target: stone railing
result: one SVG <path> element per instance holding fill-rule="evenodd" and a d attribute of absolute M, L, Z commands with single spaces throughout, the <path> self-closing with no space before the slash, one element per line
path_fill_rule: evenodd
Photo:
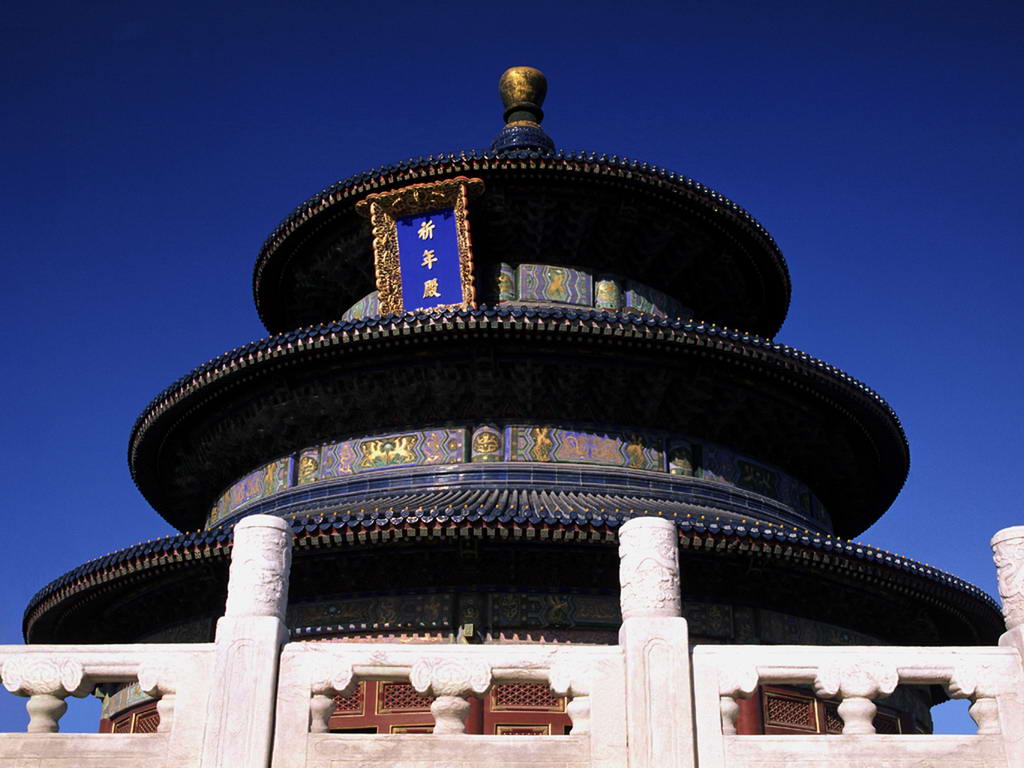
<path fill-rule="evenodd" d="M 182 767 L 198 766 L 209 690 L 208 683 L 214 660 L 214 645 L 169 645 L 57 646 L 0 646 L 3 683 L 9 692 L 29 698 L 26 705 L 29 715 L 27 733 L 0 733 L 0 765 L 69 768 L 87 765 L 137 766 L 140 759 L 156 765 L 167 759 Z M 59 720 L 67 709 L 66 696 L 88 696 L 99 682 L 137 682 L 146 693 L 158 699 L 159 731 L 148 735 L 58 734 Z"/>
<path fill-rule="evenodd" d="M 626 764 L 626 736 L 620 708 L 613 705 L 625 696 L 621 653 L 618 647 L 565 648 L 521 645 L 416 647 L 372 644 L 292 643 L 282 654 L 273 765 L 277 767 L 340 766 L 353 759 L 360 764 L 406 764 L 483 765 L 530 764 L 538 766 L 621 766 Z M 570 698 L 567 711 L 573 723 L 570 735 L 539 738 L 497 735 L 465 737 L 463 724 L 470 707 L 467 697 L 485 695 L 493 684 L 511 682 L 547 682 L 556 694 Z M 435 723 L 432 735 L 344 735 L 327 733 L 327 722 L 334 707 L 334 695 L 351 695 L 361 680 L 408 681 L 416 691 L 436 697 L 430 707 Z"/>
<path fill-rule="evenodd" d="M 0 733 L 0 767 L 63 768 L 137 766 L 177 768 L 269 766 L 278 659 L 287 635 L 282 618 L 286 600 L 292 537 L 286 522 L 278 518 L 255 516 L 236 526 L 225 615 L 219 619 L 214 644 L 75 646 L 0 646 L 0 676 L 8 691 L 27 698 L 29 721 L 26 734 Z M 89 695 L 98 683 L 137 682 L 143 691 L 158 700 L 159 728 L 153 734 L 58 734 L 60 716 L 67 710 L 66 697 Z"/>
<path fill-rule="evenodd" d="M 660 518 L 636 518 L 620 528 L 621 629 L 617 646 L 513 645 L 429 645 L 357 643 L 288 643 L 283 621 L 291 551 L 291 530 L 280 518 L 254 515 L 236 525 L 225 615 L 218 622 L 215 643 L 198 645 L 0 646 L 0 675 L 8 691 L 28 698 L 28 733 L 0 733 L 0 767 L 161 766 L 168 768 L 339 768 L 371 765 L 478 768 L 506 765 L 570 768 L 768 768 L 837 764 L 856 768 L 946 766 L 1005 768 L 1024 765 L 1024 527 L 1005 529 L 993 541 L 1008 627 L 997 648 L 931 648 L 784 646 L 698 646 L 691 655 L 681 610 L 677 541 L 674 523 Z M 468 735 L 464 732 L 470 697 L 485 695 L 493 684 L 546 682 L 553 694 L 566 699 L 571 733 L 555 736 Z M 348 696 L 365 680 L 401 681 L 432 697 L 432 734 L 336 734 L 327 732 L 335 696 Z M 760 684 L 801 685 L 837 701 L 844 734 L 835 737 L 736 735 L 738 700 L 752 695 Z M 58 734 L 66 696 L 85 696 L 100 682 L 134 682 L 159 701 L 160 724 L 156 733 L 142 735 Z M 875 701 L 890 695 L 898 685 L 942 685 L 951 697 L 969 699 L 978 733 L 964 736 L 874 734 Z"/>
<path fill-rule="evenodd" d="M 810 646 L 698 646 L 693 653 L 694 692 L 699 765 L 704 766 L 772 766 L 786 762 L 815 765 L 833 763 L 854 768 L 897 768 L 926 765 L 963 766 L 1024 765 L 1024 755 L 1015 739 L 1004 739 L 1022 720 L 1020 659 L 1015 648 L 824 647 Z M 843 737 L 736 735 L 737 699 L 752 696 L 761 683 L 810 686 L 818 696 L 839 701 L 838 713 L 843 722 Z M 898 685 L 941 684 L 951 697 L 971 700 L 970 713 L 978 727 L 976 736 L 875 735 L 873 722 L 876 712 L 875 700 L 891 696 Z"/>

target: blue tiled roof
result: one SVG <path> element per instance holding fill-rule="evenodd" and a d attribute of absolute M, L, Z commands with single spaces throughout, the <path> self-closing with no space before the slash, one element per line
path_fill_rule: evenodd
<path fill-rule="evenodd" d="M 726 344 L 741 352 L 748 350 L 811 368 L 857 390 L 883 408 L 893 421 L 905 444 L 906 440 L 897 415 L 885 400 L 868 386 L 834 366 L 794 348 L 745 332 L 695 320 L 683 320 L 588 309 L 518 306 L 481 307 L 477 309 L 450 309 L 413 312 L 320 324 L 261 339 L 225 353 L 201 365 L 166 388 L 153 399 L 134 424 L 129 452 L 130 464 L 139 438 L 149 422 L 190 392 L 228 374 L 266 359 L 300 353 L 304 350 L 354 343 L 382 335 L 418 333 L 469 327 L 525 328 L 561 332 L 586 333 L 622 332 L 622 337 L 657 338 L 669 341 L 685 341 L 687 336 L 703 339 L 705 346 L 721 348 Z M 562 321 L 549 328 L 536 325 L 546 321 Z"/>
<path fill-rule="evenodd" d="M 421 172 L 437 171 L 439 166 L 454 166 L 441 173 L 456 173 L 469 169 L 458 166 L 501 167 L 515 161 L 530 163 L 547 162 L 559 164 L 581 165 L 581 170 L 595 169 L 621 170 L 655 177 L 691 191 L 730 212 L 756 229 L 778 253 L 778 248 L 770 234 L 749 212 L 728 198 L 694 179 L 647 162 L 620 156 L 581 150 L 570 151 L 560 150 L 519 149 L 500 151 L 468 150 L 419 156 L 357 173 L 333 184 L 304 201 L 282 220 L 269 235 L 261 248 L 257 266 L 267 258 L 279 241 L 307 217 L 311 209 L 346 198 L 351 190 L 370 183 L 387 184 L 392 183 L 392 177 Z M 780 259 L 784 271 L 785 261 Z"/>
<path fill-rule="evenodd" d="M 614 541 L 617 528 L 632 516 L 653 513 L 675 518 L 682 548 L 718 552 L 723 548 L 731 554 L 755 553 L 790 560 L 803 558 L 823 567 L 822 555 L 869 564 L 897 573 L 967 596 L 998 612 L 998 604 L 977 586 L 943 571 L 887 551 L 814 532 L 741 519 L 724 519 L 692 514 L 683 515 L 638 497 L 634 508 L 624 508 L 621 498 L 604 498 L 599 495 L 540 491 L 479 490 L 385 498 L 356 509 L 290 516 L 297 554 L 309 549 L 399 538 L 402 531 L 416 532 L 426 528 L 438 535 L 457 535 L 464 527 L 481 528 L 488 535 L 519 539 L 552 540 L 556 530 L 561 541 Z M 174 563 L 183 568 L 187 562 L 229 556 L 232 532 L 230 524 L 216 528 L 147 541 L 90 561 L 74 569 L 42 588 L 29 602 L 25 615 L 26 630 L 37 616 L 82 590 L 151 568 Z M 858 571 L 845 569 L 846 574 L 857 579 Z"/>

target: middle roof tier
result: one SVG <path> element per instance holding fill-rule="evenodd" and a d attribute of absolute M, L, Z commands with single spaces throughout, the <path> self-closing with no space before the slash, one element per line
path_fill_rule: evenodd
<path fill-rule="evenodd" d="M 464 428 L 487 424 L 563 428 L 579 425 L 613 425 L 617 433 L 683 436 L 699 443 L 720 446 L 799 482 L 827 509 L 833 532 L 846 538 L 859 534 L 888 508 L 902 485 L 909 467 L 908 447 L 897 417 L 881 397 L 840 370 L 783 345 L 701 323 L 590 310 L 507 307 L 436 311 L 320 325 L 254 342 L 207 363 L 162 392 L 141 415 L 132 432 L 128 456 L 133 477 L 148 501 L 179 530 L 200 529 L 225 491 L 247 473 L 287 455 L 354 435 L 384 435 L 445 425 Z"/>

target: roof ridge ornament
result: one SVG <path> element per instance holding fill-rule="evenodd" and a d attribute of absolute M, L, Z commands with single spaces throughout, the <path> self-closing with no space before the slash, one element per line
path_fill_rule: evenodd
<path fill-rule="evenodd" d="M 540 70 L 527 66 L 517 66 L 506 69 L 499 81 L 499 93 L 503 103 L 505 125 L 491 144 L 491 150 L 499 153 L 520 150 L 538 150 L 552 153 L 555 148 L 554 142 L 541 127 L 543 116 L 542 106 L 547 90 L 547 79 Z"/>

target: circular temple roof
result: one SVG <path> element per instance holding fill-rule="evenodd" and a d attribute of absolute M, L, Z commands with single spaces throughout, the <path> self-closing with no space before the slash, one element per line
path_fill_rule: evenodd
<path fill-rule="evenodd" d="M 881 397 L 843 372 L 792 348 L 707 324 L 586 310 L 503 307 L 399 315 L 321 325 L 257 341 L 208 362 L 160 393 L 137 420 L 129 444 L 129 462 L 135 482 L 149 502 L 171 523 L 183 531 L 202 527 L 206 514 L 222 490 L 257 466 L 321 440 L 367 431 L 482 420 L 532 419 L 538 422 L 600 423 L 612 410 L 618 423 L 637 429 L 670 429 L 726 445 L 774 465 L 805 482 L 829 509 L 837 535 L 856 536 L 886 511 L 903 484 L 909 467 L 908 447 L 897 417 Z"/>
<path fill-rule="evenodd" d="M 260 251 L 253 275 L 254 300 L 264 325 L 272 334 L 338 319 L 344 310 L 376 288 L 370 224 L 354 208 L 367 195 L 412 184 L 462 175 L 484 179 L 485 193 L 468 207 L 478 290 L 483 303 L 494 303 L 481 276 L 502 262 L 555 264 L 623 274 L 665 292 L 693 310 L 697 318 L 771 338 L 778 331 L 787 313 L 791 287 L 785 259 L 767 231 L 743 208 L 693 179 L 636 160 L 592 153 L 523 149 L 498 152 L 471 151 L 423 157 L 361 173 L 330 187 L 302 204 L 271 233 Z"/>
<path fill-rule="evenodd" d="M 1002 615 L 993 599 L 973 585 L 940 570 L 870 546 L 793 529 L 756 523 L 731 524 L 697 518 L 677 520 L 685 599 L 707 593 L 727 599 L 782 609 L 866 632 L 890 642 L 907 645 L 994 643 L 1002 629 Z M 583 518 L 541 513 L 526 499 L 514 508 L 481 501 L 462 508 L 355 510 L 323 515 L 289 515 L 296 541 L 289 601 L 294 604 L 323 594 L 326 579 L 336 590 L 379 583 L 387 590 L 402 589 L 403 571 L 412 569 L 410 542 L 428 560 L 423 563 L 442 579 L 461 569 L 460 542 L 493 542 L 505 552 L 547 553 L 543 561 L 555 568 L 567 562 L 555 587 L 615 590 L 617 528 L 631 515 L 593 512 Z M 223 609 L 233 530 L 227 526 L 148 541 L 95 559 L 74 569 L 40 590 L 26 607 L 23 630 L 27 642 L 128 642 L 170 623 L 198 616 L 217 617 Z M 502 578 L 523 579 L 495 567 L 488 571 L 487 583 L 500 584 Z M 383 551 L 402 552 L 403 568 L 396 569 L 392 558 L 378 556 Z"/>

